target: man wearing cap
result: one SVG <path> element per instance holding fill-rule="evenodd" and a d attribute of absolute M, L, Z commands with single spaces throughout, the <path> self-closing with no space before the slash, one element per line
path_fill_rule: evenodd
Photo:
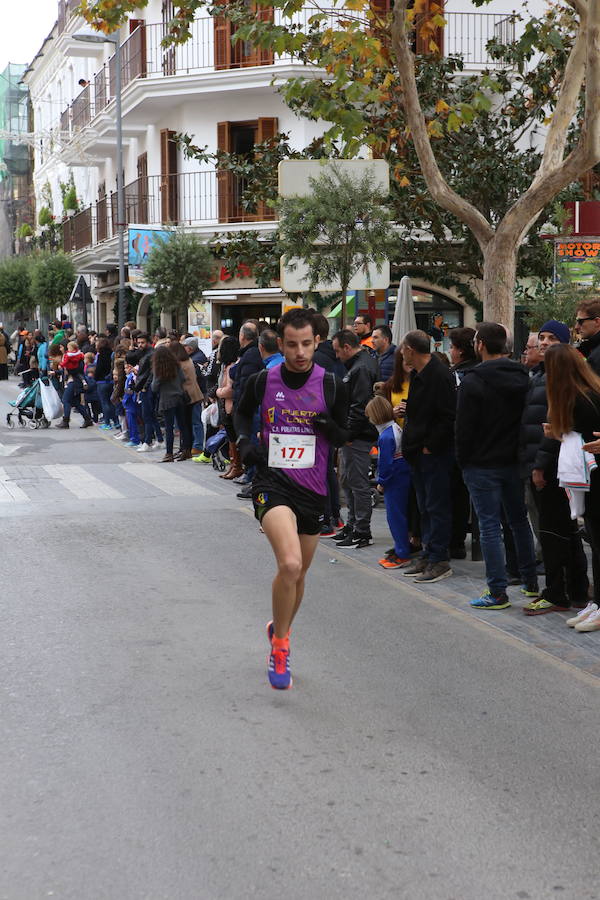
<path fill-rule="evenodd" d="M 194 365 L 197 381 L 204 397 L 206 394 L 206 378 L 203 368 L 207 361 L 207 357 L 199 347 L 197 338 L 192 336 L 181 340 L 185 349 Z M 203 404 L 200 402 L 192 405 L 192 424 L 193 440 L 192 455 L 198 456 L 201 453 L 204 445 L 204 430 L 202 419 Z"/>
<path fill-rule="evenodd" d="M 554 320 L 550 320 L 542 325 L 538 334 L 538 349 L 541 359 L 531 379 L 521 426 L 521 473 L 526 479 L 534 502 L 538 511 L 539 535 L 546 576 L 546 586 L 540 598 L 528 603 L 523 610 L 526 615 L 539 615 L 586 604 L 588 588 L 587 563 L 576 523 L 571 518 L 569 504 L 564 490 L 559 487 L 556 473 L 560 443 L 543 435 L 543 424 L 548 418 L 544 356 L 548 348 L 555 343 L 570 343 L 570 332 L 567 324 Z"/>

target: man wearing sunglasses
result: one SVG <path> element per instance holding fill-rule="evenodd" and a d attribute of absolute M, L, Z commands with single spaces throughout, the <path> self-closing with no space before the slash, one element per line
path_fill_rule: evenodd
<path fill-rule="evenodd" d="M 590 299 L 581 302 L 576 313 L 576 323 L 582 340 L 579 349 L 596 373 L 600 375 L 600 299 Z"/>

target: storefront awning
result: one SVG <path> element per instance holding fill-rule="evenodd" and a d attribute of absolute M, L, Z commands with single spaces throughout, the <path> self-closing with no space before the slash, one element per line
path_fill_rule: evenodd
<path fill-rule="evenodd" d="M 353 305 L 351 308 L 349 304 L 354 304 L 356 297 L 356 292 L 352 292 L 347 294 L 346 299 L 346 313 L 351 312 L 353 315 Z M 342 308 L 342 301 L 340 301 L 329 313 L 327 317 L 330 318 L 336 318 L 341 316 Z"/>

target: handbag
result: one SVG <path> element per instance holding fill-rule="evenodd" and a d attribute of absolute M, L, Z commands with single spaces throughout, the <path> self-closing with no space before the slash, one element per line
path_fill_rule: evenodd
<path fill-rule="evenodd" d="M 39 386 L 44 416 L 49 421 L 62 417 L 64 413 L 63 405 L 56 389 L 50 381 L 42 378 L 39 382 Z"/>

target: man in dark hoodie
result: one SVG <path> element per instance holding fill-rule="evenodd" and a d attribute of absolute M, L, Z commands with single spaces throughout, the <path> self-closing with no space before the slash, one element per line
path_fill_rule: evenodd
<path fill-rule="evenodd" d="M 520 425 L 529 385 L 528 371 L 520 364 L 505 357 L 507 332 L 501 324 L 484 322 L 478 325 L 474 341 L 475 351 L 481 363 L 466 373 L 459 387 L 455 428 L 456 457 L 479 520 L 481 546 L 486 568 L 487 590 L 478 598 L 471 601 L 471 606 L 480 609 L 504 609 L 511 605 L 506 592 L 507 578 L 501 521 L 504 510 L 513 535 L 520 573 L 529 596 L 538 590 L 533 539 L 527 516 L 523 486 L 519 473 L 518 456 Z"/>
<path fill-rule="evenodd" d="M 346 427 L 349 436 L 348 441 L 342 449 L 343 469 L 341 482 L 346 494 L 348 510 L 347 524 L 333 538 L 339 546 L 361 549 L 372 544 L 371 526 L 372 504 L 369 476 L 371 459 L 370 452 L 378 437 L 377 431 L 365 414 L 365 407 L 373 395 L 373 386 L 378 376 L 377 362 L 362 346 L 358 336 L 352 331 L 346 329 L 336 332 L 332 341 L 336 356 L 344 363 L 346 373 L 343 381 L 347 392 L 348 412 Z"/>

